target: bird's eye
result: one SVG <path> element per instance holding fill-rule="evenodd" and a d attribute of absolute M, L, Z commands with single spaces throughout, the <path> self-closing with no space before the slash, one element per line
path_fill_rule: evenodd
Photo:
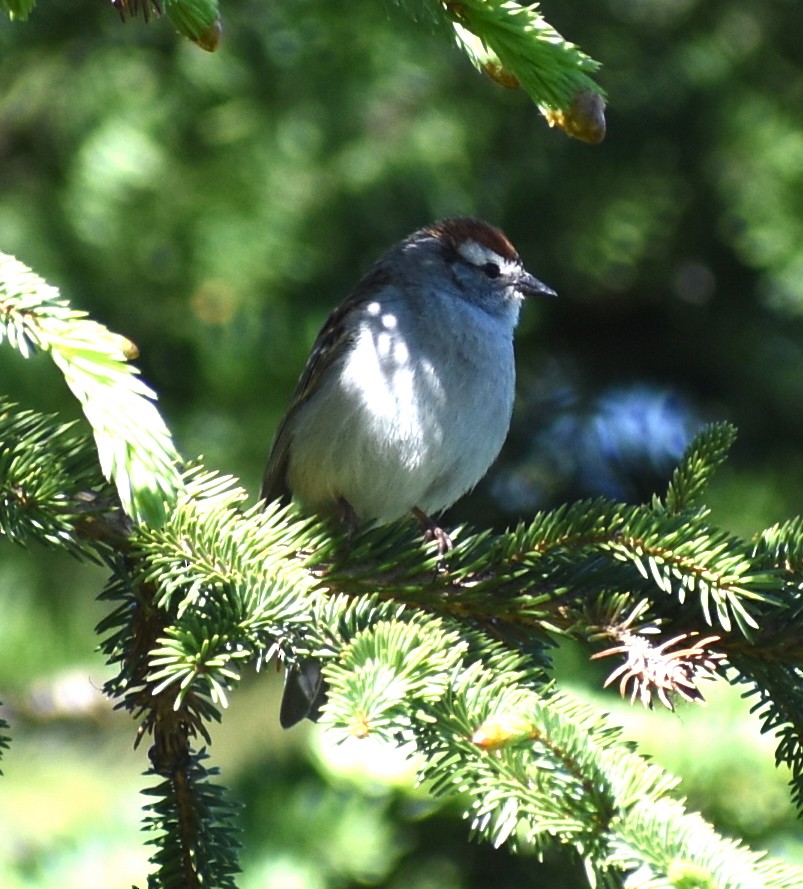
<path fill-rule="evenodd" d="M 500 274 L 500 268 L 498 264 L 493 262 L 487 262 L 481 267 L 483 271 L 489 278 L 493 279 L 497 278 Z"/>

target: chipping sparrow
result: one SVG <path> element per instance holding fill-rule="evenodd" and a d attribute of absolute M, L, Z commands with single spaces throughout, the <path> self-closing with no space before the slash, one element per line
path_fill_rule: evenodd
<path fill-rule="evenodd" d="M 523 296 L 555 293 L 525 271 L 513 246 L 499 229 L 476 219 L 463 217 L 444 220 L 414 233 L 386 253 L 324 324 L 276 434 L 260 493 L 266 501 L 291 494 L 305 510 L 319 514 L 337 514 L 355 524 L 366 521 L 388 523 L 413 511 L 422 520 L 445 509 L 478 483 L 497 456 L 508 433 L 514 394 L 513 334 Z"/>
<path fill-rule="evenodd" d="M 442 553 L 451 546 L 448 536 L 429 518 L 445 509 L 479 482 L 499 453 L 508 432 L 513 405 L 515 377 L 513 335 L 524 296 L 555 293 L 525 270 L 513 246 L 500 230 L 475 218 L 449 218 L 416 232 L 389 250 L 329 317 L 318 336 L 287 411 L 277 430 L 260 494 L 267 501 L 292 495 L 307 512 L 338 515 L 354 527 L 365 520 L 384 524 L 412 512 L 436 540 Z M 315 719 L 323 697 L 320 665 L 313 659 L 288 669 L 281 717 L 286 728 L 305 716 Z"/>

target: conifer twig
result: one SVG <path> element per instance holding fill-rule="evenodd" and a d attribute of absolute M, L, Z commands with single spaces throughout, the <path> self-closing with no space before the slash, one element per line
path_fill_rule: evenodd
<path fill-rule="evenodd" d="M 136 520 L 158 525 L 163 522 L 180 484 L 178 457 L 169 431 L 154 404 L 156 396 L 141 380 L 129 361 L 137 355 L 136 347 L 130 341 L 88 318 L 85 312 L 73 309 L 57 290 L 13 257 L 0 252 L 0 341 L 5 339 L 25 357 L 38 349 L 48 352 L 81 406 L 94 434 L 101 468 L 105 477 L 114 481 L 123 510 Z"/>

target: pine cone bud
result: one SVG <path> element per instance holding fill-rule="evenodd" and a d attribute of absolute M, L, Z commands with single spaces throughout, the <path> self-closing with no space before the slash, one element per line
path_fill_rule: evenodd
<path fill-rule="evenodd" d="M 203 49 L 211 52 L 217 48 L 222 31 L 217 0 L 165 0 L 164 5 L 165 11 L 179 32 L 193 41 Z"/>

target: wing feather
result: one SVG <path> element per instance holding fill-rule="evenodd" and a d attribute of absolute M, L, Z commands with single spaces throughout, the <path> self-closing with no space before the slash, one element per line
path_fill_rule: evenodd
<path fill-rule="evenodd" d="M 303 406 L 313 397 L 320 387 L 326 370 L 349 347 L 355 335 L 350 329 L 344 336 L 347 319 L 354 309 L 376 297 L 377 291 L 389 282 L 388 275 L 381 267 L 375 267 L 358 284 L 349 297 L 334 310 L 327 319 L 313 344 L 313 348 L 292 395 L 290 407 L 282 419 L 277 430 L 263 478 L 260 497 L 268 503 L 280 497 L 288 500 L 292 494 L 287 477 L 296 416 Z"/>

